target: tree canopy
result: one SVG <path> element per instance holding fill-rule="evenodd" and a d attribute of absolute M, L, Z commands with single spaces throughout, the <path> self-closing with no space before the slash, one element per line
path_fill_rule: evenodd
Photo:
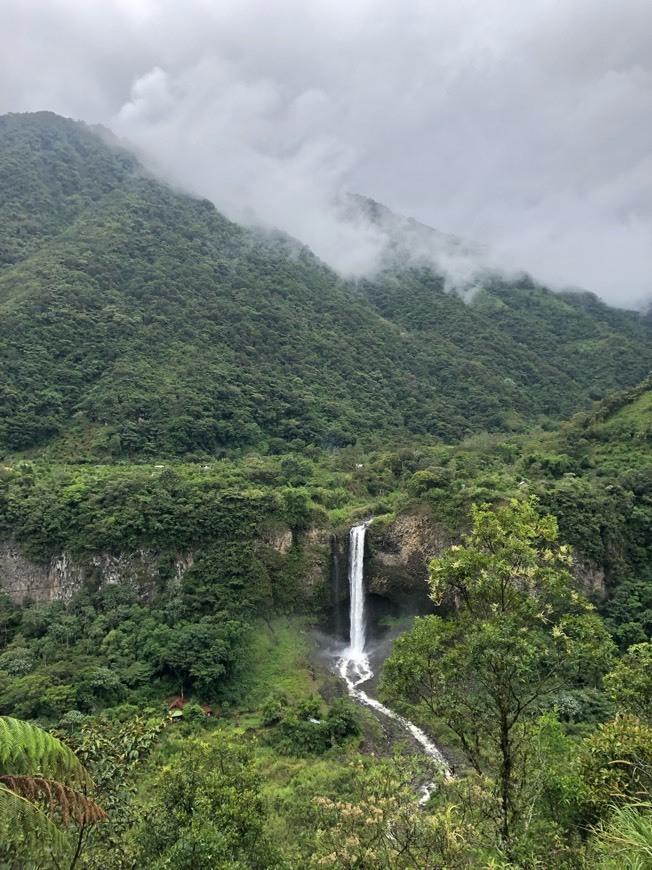
<path fill-rule="evenodd" d="M 537 718 L 542 712 L 554 709 L 556 697 L 564 690 L 599 684 L 611 661 L 613 644 L 594 609 L 573 587 L 570 549 L 559 542 L 555 518 L 538 514 L 532 500 L 514 500 L 493 510 L 488 505 L 472 507 L 473 530 L 431 564 L 431 590 L 436 603 L 446 602 L 451 611 L 447 616 L 428 616 L 417 619 L 414 629 L 397 639 L 392 653 L 384 665 L 381 690 L 384 697 L 423 721 L 442 721 L 456 736 L 467 761 L 478 775 L 494 778 L 499 811 L 495 824 L 505 844 L 517 833 L 522 819 Z"/>

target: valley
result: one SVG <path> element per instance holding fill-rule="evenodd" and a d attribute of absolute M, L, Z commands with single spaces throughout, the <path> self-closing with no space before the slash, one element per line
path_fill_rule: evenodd
<path fill-rule="evenodd" d="M 109 133 L 47 113 L 0 116 L 0 716 L 44 729 L 75 751 L 93 777 L 92 796 L 109 815 L 106 821 L 62 823 L 60 839 L 38 841 L 16 821 L 0 850 L 3 862 L 33 851 L 38 866 L 106 867 L 560 867 L 598 867 L 609 822 L 619 812 L 648 813 L 652 748 L 649 671 L 652 630 L 652 323 L 649 314 L 611 308 L 589 293 L 554 293 L 529 277 L 480 272 L 471 294 L 450 287 L 436 265 L 410 253 L 405 220 L 360 197 L 356 206 L 383 221 L 389 244 L 379 271 L 356 281 L 338 274 L 295 239 L 276 231 L 232 223 L 209 202 L 176 191 L 149 174 Z M 423 243 L 435 230 L 407 223 Z"/>

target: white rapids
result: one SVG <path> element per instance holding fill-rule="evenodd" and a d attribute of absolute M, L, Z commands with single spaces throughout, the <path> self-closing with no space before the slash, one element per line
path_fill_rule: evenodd
<path fill-rule="evenodd" d="M 450 770 L 441 752 L 422 730 L 415 725 L 363 691 L 360 687 L 374 676 L 366 649 L 365 603 L 364 581 L 364 546 L 366 530 L 371 520 L 352 527 L 350 532 L 349 563 L 350 605 L 350 645 L 343 652 L 336 668 L 346 684 L 350 696 L 360 703 L 399 723 L 415 740 L 422 748 L 425 754 L 433 759 L 446 777 L 450 777 Z M 430 795 L 432 784 L 421 786 L 423 796 L 419 802 L 425 805 Z"/>

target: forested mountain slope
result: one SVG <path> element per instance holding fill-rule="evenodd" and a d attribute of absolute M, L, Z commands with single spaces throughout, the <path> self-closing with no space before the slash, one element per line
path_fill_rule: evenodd
<path fill-rule="evenodd" d="M 480 246 L 437 231 L 410 218 L 404 217 L 367 198 L 350 196 L 346 213 L 353 220 L 366 219 L 386 241 L 381 271 L 372 280 L 360 282 L 359 288 L 381 314 L 413 332 L 421 331 L 435 338 L 443 335 L 480 358 L 500 365 L 501 359 L 511 359 L 515 365 L 513 379 L 521 385 L 545 384 L 551 373 L 543 363 L 560 368 L 576 382 L 584 385 L 596 400 L 612 389 L 610 371 L 615 364 L 631 371 L 641 371 L 637 357 L 637 340 L 622 342 L 622 335 L 651 338 L 650 324 L 634 312 L 611 308 L 589 292 L 552 293 L 525 275 L 506 277 L 490 267 L 487 252 Z M 455 294 L 444 293 L 456 273 L 459 287 Z M 459 294 L 472 304 L 460 304 Z"/>
<path fill-rule="evenodd" d="M 2 244 L 0 248 L 0 269 L 25 258 L 45 241 L 57 235 L 75 221 L 86 208 L 113 190 L 138 170 L 138 163 L 134 156 L 120 149 L 116 142 L 109 148 L 105 143 L 112 136 L 106 131 L 73 123 L 50 112 L 40 112 L 34 114 L 0 116 L 0 190 L 0 225 L 2 229 Z"/>
<path fill-rule="evenodd" d="M 376 279 L 354 284 L 343 281 L 304 247 L 281 234 L 267 235 L 229 223 L 210 203 L 182 195 L 145 176 L 134 159 L 85 126 L 47 114 L 4 116 L 0 127 L 0 453 L 48 447 L 53 456 L 76 458 L 176 455 L 201 457 L 226 448 L 248 446 L 276 450 L 312 443 L 327 447 L 350 443 L 365 435 L 419 434 L 454 440 L 474 431 L 518 429 L 541 418 L 567 416 L 606 391 L 640 382 L 652 365 L 650 325 L 637 315 L 607 308 L 592 297 L 560 297 L 525 281 L 513 286 L 493 279 L 470 304 L 443 290 L 443 279 L 427 267 L 393 266 Z"/>

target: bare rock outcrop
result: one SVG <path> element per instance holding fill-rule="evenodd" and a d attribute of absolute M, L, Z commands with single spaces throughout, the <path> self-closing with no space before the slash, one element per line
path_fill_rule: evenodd
<path fill-rule="evenodd" d="M 327 595 L 329 590 L 329 578 L 331 562 L 331 544 L 332 534 L 330 529 L 318 526 L 311 526 L 305 532 L 305 544 L 309 555 L 307 569 L 304 573 L 301 580 L 302 594 L 307 598 L 312 598 L 322 588 Z"/>
<path fill-rule="evenodd" d="M 286 526 L 274 526 L 266 529 L 263 534 L 263 542 L 272 549 L 282 555 L 286 555 L 292 547 L 294 542 L 292 530 Z"/>
<path fill-rule="evenodd" d="M 390 524 L 371 524 L 368 533 L 369 559 L 366 569 L 367 591 L 385 597 L 402 607 L 421 610 L 429 610 L 433 607 L 429 599 L 428 568 L 431 561 L 452 543 L 450 536 L 439 523 L 429 518 L 416 514 L 399 516 Z"/>
<path fill-rule="evenodd" d="M 70 599 L 79 589 L 88 584 L 99 587 L 115 584 L 123 584 L 131 586 L 143 601 L 150 600 L 161 584 L 160 555 L 152 551 L 143 549 L 130 553 L 95 552 L 82 562 L 74 559 L 66 552 L 57 555 L 48 563 L 39 563 L 28 559 L 15 542 L 0 542 L 0 589 L 5 592 L 15 601 L 21 603 L 27 600 L 43 603 Z M 173 561 L 174 582 L 178 583 L 193 562 L 192 553 L 178 554 Z"/>
<path fill-rule="evenodd" d="M 583 560 L 577 552 L 574 556 L 572 571 L 574 577 L 577 590 L 593 602 L 598 602 L 604 600 L 608 595 L 608 590 L 605 569 L 600 565 Z"/>
<path fill-rule="evenodd" d="M 0 547 L 0 589 L 9 595 L 12 600 L 19 603 L 28 600 L 43 603 L 59 600 L 67 600 L 79 589 L 83 581 L 83 570 L 78 566 L 64 553 L 45 564 L 33 562 L 25 556 L 18 545 L 13 542 L 1 542 Z"/>

